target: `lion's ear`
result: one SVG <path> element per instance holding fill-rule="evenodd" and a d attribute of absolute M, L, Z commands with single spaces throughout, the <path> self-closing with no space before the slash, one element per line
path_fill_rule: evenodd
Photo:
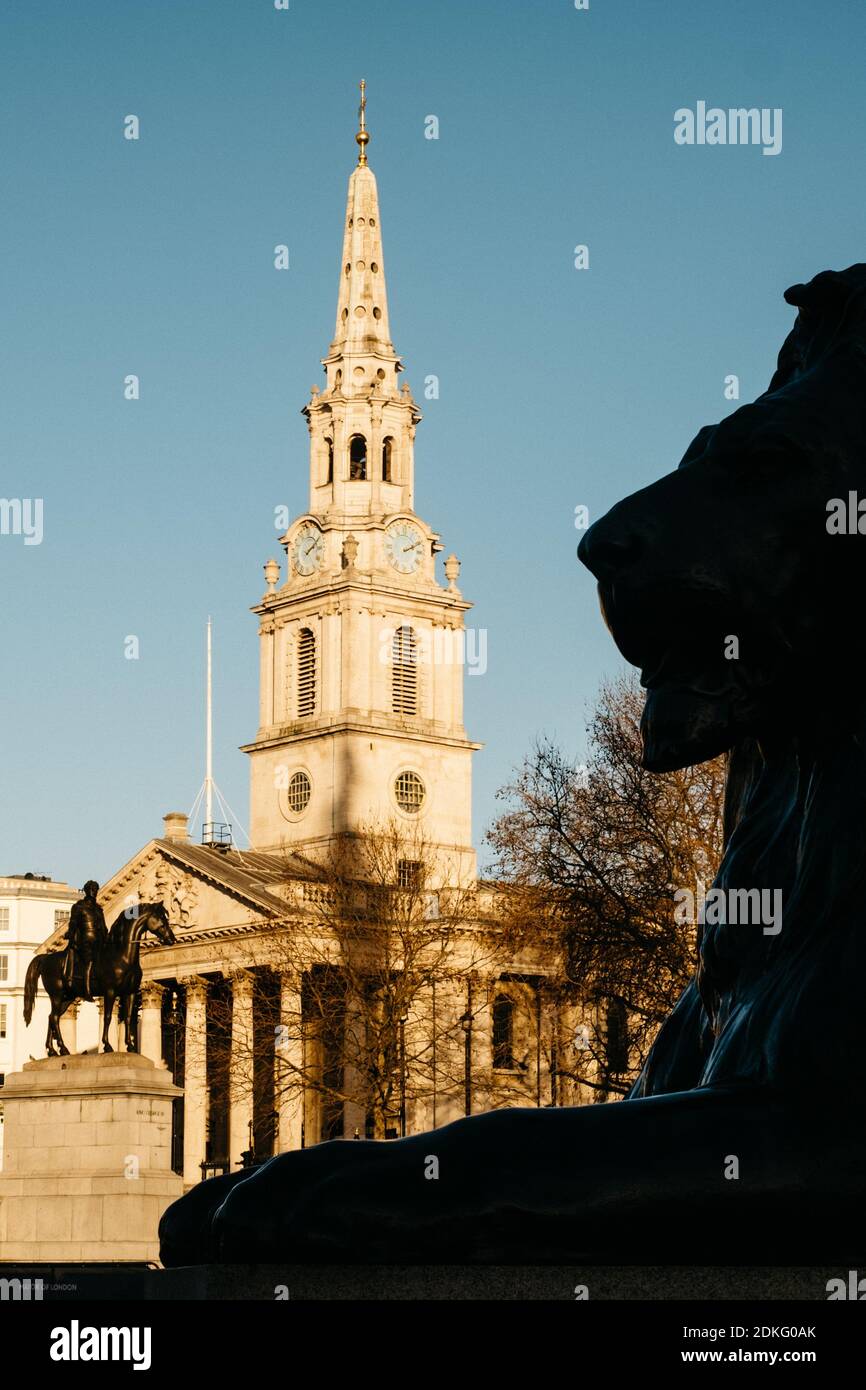
<path fill-rule="evenodd" d="M 799 310 L 795 324 L 783 343 L 777 359 L 777 368 L 768 388 L 768 394 L 783 388 L 803 370 L 808 359 L 811 348 L 819 334 L 822 317 L 831 305 L 837 306 L 843 302 L 845 292 L 840 272 L 822 271 L 807 283 L 797 283 L 784 292 L 785 301 Z"/>
<path fill-rule="evenodd" d="M 783 296 L 786 302 L 795 307 L 799 307 L 805 303 L 808 293 L 809 286 L 805 284 L 797 284 L 786 289 Z"/>
<path fill-rule="evenodd" d="M 866 287 L 866 264 L 857 263 L 841 271 L 830 270 L 822 271 L 807 283 L 794 285 L 784 292 L 784 299 L 791 305 L 809 310 L 822 310 L 846 302 L 850 296 L 860 294 Z"/>
<path fill-rule="evenodd" d="M 832 339 L 839 334 L 862 334 L 866 313 L 866 265 L 858 264 L 841 271 L 823 271 L 807 284 L 795 284 L 785 292 L 784 299 L 800 310 L 789 341 L 794 343 L 805 367 L 825 353 Z"/>
<path fill-rule="evenodd" d="M 786 302 L 808 313 L 821 312 L 829 307 L 838 305 L 845 299 L 851 290 L 842 272 L 828 271 L 819 272 L 810 282 L 794 285 L 785 291 L 784 298 Z"/>

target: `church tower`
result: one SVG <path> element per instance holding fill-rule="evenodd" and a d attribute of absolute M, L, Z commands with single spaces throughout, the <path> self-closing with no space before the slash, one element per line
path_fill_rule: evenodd
<path fill-rule="evenodd" d="M 435 573 L 441 538 L 414 512 L 414 439 L 421 417 L 408 385 L 399 383 L 402 364 L 391 342 L 376 180 L 367 162 L 366 96 L 362 82 L 358 164 L 350 176 L 334 337 L 324 361 L 325 383 L 304 408 L 310 436 L 309 510 L 291 524 L 281 540 L 287 559 L 285 576 L 273 559 L 264 567 L 268 590 L 254 610 L 260 617 L 260 725 L 254 742 L 243 749 L 251 756 L 251 843 L 255 849 L 288 849 L 317 858 L 337 835 L 372 825 L 398 824 L 431 849 L 443 878 L 464 883 L 474 878 L 476 866 L 471 833 L 471 761 L 475 748 L 462 725 L 466 602 L 457 586 L 460 566 L 453 554 L 444 564 L 444 585 Z"/>

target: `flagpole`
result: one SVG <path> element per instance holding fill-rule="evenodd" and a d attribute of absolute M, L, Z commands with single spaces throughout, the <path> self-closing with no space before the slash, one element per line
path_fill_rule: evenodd
<path fill-rule="evenodd" d="M 212 620 L 209 615 L 207 623 L 207 678 L 206 701 L 206 777 L 205 781 L 206 801 L 205 821 L 210 833 L 212 829 L 213 819 L 213 768 L 212 764 L 213 754 L 212 721 Z"/>

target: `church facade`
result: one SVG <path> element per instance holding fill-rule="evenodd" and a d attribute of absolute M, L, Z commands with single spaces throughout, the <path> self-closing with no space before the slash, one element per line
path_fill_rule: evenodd
<path fill-rule="evenodd" d="M 194 845 L 185 815 L 166 815 L 162 831 L 104 885 L 99 896 L 108 922 L 142 902 L 164 901 L 177 941 L 173 947 L 144 946 L 140 1049 L 172 1070 L 185 1095 L 177 1104 L 174 1163 L 189 1185 L 208 1174 L 334 1137 L 393 1138 L 495 1106 L 569 1104 L 581 1099 L 566 1062 L 578 1020 L 557 989 L 561 963 L 542 932 L 519 930 L 503 890 L 478 881 L 471 829 L 473 742 L 462 723 L 466 602 L 458 586 L 461 565 L 414 509 L 415 437 L 421 418 L 390 336 L 378 187 L 368 162 L 363 100 L 358 161 L 349 181 L 334 335 L 324 361 L 325 380 L 303 409 L 309 432 L 309 507 L 281 537 L 286 560 L 265 564 L 266 591 L 253 609 L 259 620 L 260 696 L 258 727 L 246 747 L 251 767 L 250 849 L 241 851 L 211 833 Z"/>

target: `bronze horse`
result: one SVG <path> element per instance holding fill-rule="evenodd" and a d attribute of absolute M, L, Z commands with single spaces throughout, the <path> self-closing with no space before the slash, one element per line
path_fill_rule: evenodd
<path fill-rule="evenodd" d="M 125 910 L 114 921 L 105 943 L 99 947 L 93 964 L 92 993 L 104 1000 L 102 1042 L 104 1052 L 113 1052 L 108 1037 L 114 1004 L 118 1000 L 118 1019 L 124 1026 L 127 1051 L 138 1051 L 137 1021 L 134 1008 L 142 977 L 139 959 L 141 937 L 150 930 L 162 945 L 173 945 L 175 940 L 163 902 L 138 904 L 134 911 Z M 71 983 L 67 983 L 67 967 L 69 947 L 64 950 L 36 955 L 29 965 L 25 979 L 24 1012 L 25 1025 L 29 1025 L 40 979 L 49 996 L 51 1005 L 46 1044 L 47 1056 L 68 1055 L 69 1050 L 62 1039 L 59 1022 L 69 1005 L 84 996 L 85 984 L 82 971 L 76 971 Z"/>

